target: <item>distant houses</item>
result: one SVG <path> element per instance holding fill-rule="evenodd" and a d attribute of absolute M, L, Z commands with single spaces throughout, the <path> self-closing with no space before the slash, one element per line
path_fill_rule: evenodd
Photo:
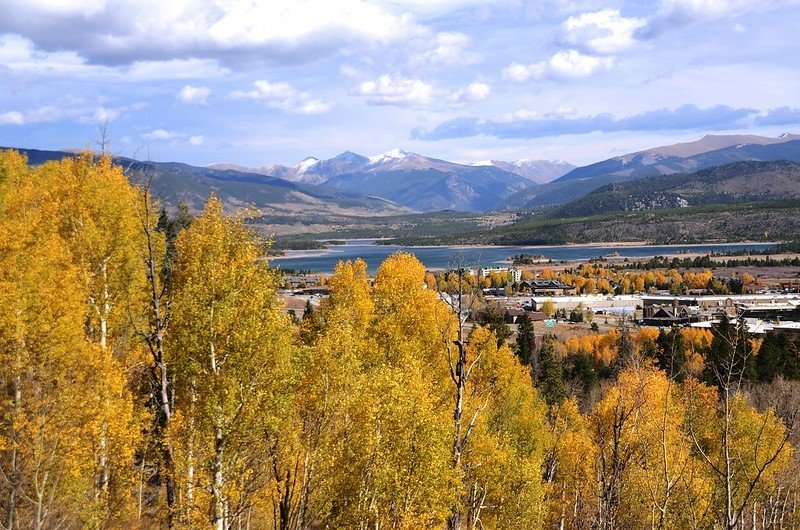
<path fill-rule="evenodd" d="M 699 320 L 698 314 L 689 310 L 686 306 L 649 306 L 645 307 L 642 321 L 645 326 L 670 327 L 677 325 L 686 325 Z"/>
<path fill-rule="evenodd" d="M 576 290 L 573 286 L 563 283 L 556 279 L 537 279 L 521 281 L 514 287 L 514 291 L 529 292 L 535 296 L 565 296 L 575 294 Z"/>

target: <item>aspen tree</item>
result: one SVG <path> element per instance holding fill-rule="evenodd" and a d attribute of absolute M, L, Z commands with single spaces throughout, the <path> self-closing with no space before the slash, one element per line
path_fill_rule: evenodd
<path fill-rule="evenodd" d="M 181 422 L 192 426 L 183 433 L 191 438 L 176 436 L 185 454 L 183 466 L 194 465 L 194 496 L 189 507 L 191 525 L 206 524 L 218 529 L 225 529 L 244 520 L 257 507 L 257 498 L 265 494 L 272 478 L 266 464 L 276 435 L 283 426 L 287 412 L 292 374 L 290 358 L 294 340 L 288 315 L 283 312 L 275 293 L 278 283 L 263 257 L 264 249 L 238 220 L 226 218 L 220 201 L 212 196 L 201 215 L 178 236 L 173 319 L 168 338 L 175 374 L 175 407 Z"/>

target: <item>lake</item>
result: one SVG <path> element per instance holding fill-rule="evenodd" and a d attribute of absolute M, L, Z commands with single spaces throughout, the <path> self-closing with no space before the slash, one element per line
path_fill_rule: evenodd
<path fill-rule="evenodd" d="M 673 245 L 652 245 L 636 246 L 605 244 L 599 245 L 475 247 L 469 246 L 406 247 L 395 245 L 373 245 L 374 239 L 346 240 L 344 245 L 333 245 L 324 250 L 298 251 L 288 251 L 285 256 L 271 258 L 271 267 L 326 273 L 331 273 L 339 261 L 363 258 L 367 263 L 369 272 L 374 273 L 378 266 L 390 255 L 399 251 L 412 252 L 429 269 L 447 269 L 462 266 L 475 268 L 482 267 L 508 266 L 512 255 L 525 254 L 536 256 L 543 256 L 554 261 L 579 261 L 606 256 L 616 252 L 620 258 L 637 258 L 680 253 L 701 253 L 766 250 L 774 247 L 775 243 L 752 243 Z"/>

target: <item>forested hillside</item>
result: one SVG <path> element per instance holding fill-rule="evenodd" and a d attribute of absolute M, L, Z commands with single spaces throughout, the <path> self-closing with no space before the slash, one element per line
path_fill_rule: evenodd
<path fill-rule="evenodd" d="M 147 190 L 134 187 L 108 157 L 83 156 L 30 168 L 22 155 L 7 151 L 0 153 L 0 519 L 3 528 L 214 528 L 218 529 L 431 528 L 791 528 L 800 525 L 796 418 L 800 405 L 798 343 L 753 340 L 733 321 L 714 331 L 658 333 L 628 327 L 561 343 L 550 337 L 535 342 L 529 329 L 513 350 L 488 326 L 463 327 L 465 312 L 456 312 L 424 284 L 425 268 L 412 254 L 398 253 L 385 260 L 371 283 L 364 261 L 341 263 L 328 282 L 331 296 L 297 323 L 284 310 L 277 295 L 278 278 L 263 257 L 266 250 L 239 219 L 225 216 L 221 202 L 212 197 L 198 217 L 164 215 Z"/>
<path fill-rule="evenodd" d="M 563 218 L 643 210 L 676 208 L 748 201 L 760 201 L 794 199 L 800 198 L 800 164 L 788 161 L 743 161 L 718 166 L 691 173 L 681 173 L 647 178 L 603 186 L 576 200 L 555 209 L 550 216 L 556 218 Z"/>

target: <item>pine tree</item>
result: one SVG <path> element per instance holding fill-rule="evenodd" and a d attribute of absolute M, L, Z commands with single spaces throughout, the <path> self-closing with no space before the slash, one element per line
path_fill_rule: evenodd
<path fill-rule="evenodd" d="M 556 350 L 555 343 L 558 340 L 552 335 L 548 335 L 543 338 L 541 347 L 539 351 L 539 359 L 540 371 L 538 379 L 538 387 L 540 392 L 549 406 L 554 406 L 560 403 L 565 399 L 566 395 L 563 378 L 563 367 Z"/>
<path fill-rule="evenodd" d="M 534 326 L 527 314 L 523 314 L 517 319 L 518 328 L 515 353 L 523 365 L 533 366 L 535 372 L 537 368 L 534 356 L 535 348 L 535 343 Z"/>

